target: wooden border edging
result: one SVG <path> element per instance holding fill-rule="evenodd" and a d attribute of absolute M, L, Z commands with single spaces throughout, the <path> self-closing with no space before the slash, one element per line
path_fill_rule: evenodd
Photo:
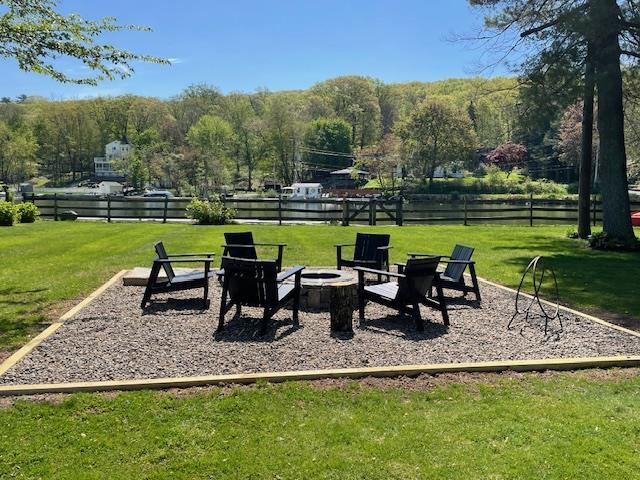
<path fill-rule="evenodd" d="M 59 321 L 63 322 L 71 318 L 78 313 L 106 290 L 118 281 L 128 270 L 121 270 L 112 277 L 109 280 L 94 291 L 87 297 L 75 306 L 60 317 Z"/>
<path fill-rule="evenodd" d="M 8 358 L 4 362 L 0 363 L 0 375 L 2 375 L 11 368 L 18 362 L 32 351 L 46 339 L 58 330 L 63 324 L 67 320 L 71 318 L 92 302 L 96 298 L 121 278 L 128 270 L 121 270 L 79 303 L 60 317 L 58 321 L 53 323 L 21 348 L 15 352 Z"/>
<path fill-rule="evenodd" d="M 62 322 L 55 322 L 48 327 L 22 347 L 10 356 L 5 361 L 0 364 L 0 376 L 11 368 L 19 361 L 33 350 L 43 341 L 48 337 L 53 334 L 56 330 L 62 326 Z"/>
<path fill-rule="evenodd" d="M 496 361 L 450 364 L 407 365 L 401 366 L 353 368 L 281 372 L 182 377 L 134 380 L 82 382 L 72 383 L 18 385 L 0 386 L 0 396 L 63 393 L 89 392 L 125 390 L 183 388 L 224 384 L 247 384 L 262 381 L 277 383 L 287 381 L 299 381 L 332 378 L 346 378 L 406 376 L 410 377 L 422 374 L 435 374 L 465 372 L 537 371 L 548 370 L 570 370 L 591 368 L 631 367 L 640 366 L 640 356 L 616 356 L 612 357 L 595 357 L 560 359 L 544 359 L 509 361 Z"/>

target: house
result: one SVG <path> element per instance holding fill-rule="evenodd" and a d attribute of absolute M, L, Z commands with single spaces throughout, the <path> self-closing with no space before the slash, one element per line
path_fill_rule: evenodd
<path fill-rule="evenodd" d="M 129 144 L 125 137 L 122 141 L 118 140 L 108 143 L 105 147 L 105 157 L 94 157 L 94 162 L 95 176 L 99 178 L 107 178 L 122 177 L 122 175 L 115 171 L 112 162 L 115 160 L 126 158 L 133 153 L 133 146 Z"/>
<path fill-rule="evenodd" d="M 283 194 L 291 198 L 310 199 L 321 198 L 322 194 L 322 185 L 319 183 L 295 183 L 288 187 L 284 187 L 282 190 Z"/>
<path fill-rule="evenodd" d="M 442 166 L 437 166 L 434 171 L 434 178 L 464 178 L 464 171 L 460 166 L 453 164 L 444 167 Z"/>
<path fill-rule="evenodd" d="M 336 188 L 353 189 L 366 183 L 368 172 L 351 167 L 330 172 L 330 184 L 331 188 Z"/>

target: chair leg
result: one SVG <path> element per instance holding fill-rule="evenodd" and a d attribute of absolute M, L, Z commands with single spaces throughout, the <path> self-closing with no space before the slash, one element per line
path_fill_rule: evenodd
<path fill-rule="evenodd" d="M 300 292 L 298 289 L 298 291 L 294 293 L 293 306 L 293 323 L 295 327 L 299 326 L 299 308 Z"/>
<path fill-rule="evenodd" d="M 227 311 L 226 299 L 227 295 L 226 289 L 223 289 L 220 306 L 219 319 L 217 331 L 222 331 L 224 327 L 224 318 L 225 314 Z"/>
<path fill-rule="evenodd" d="M 359 295 L 358 298 L 359 314 L 359 318 L 360 322 L 363 322 L 365 318 L 365 300 L 363 295 Z"/>
<path fill-rule="evenodd" d="M 141 304 L 141 309 L 143 309 L 144 310 L 147 304 L 150 300 L 151 296 L 151 290 L 149 286 L 147 286 L 145 290 Z"/>
<path fill-rule="evenodd" d="M 269 321 L 271 316 L 268 308 L 265 308 L 263 313 L 263 317 L 261 323 L 260 334 L 261 336 L 266 334 Z"/>
<path fill-rule="evenodd" d="M 415 321 L 417 330 L 420 332 L 424 331 L 424 322 L 421 316 L 419 305 L 418 303 L 414 303 L 413 306 L 413 314 Z"/>
<path fill-rule="evenodd" d="M 210 303 L 208 299 L 209 287 L 208 280 L 205 280 L 205 282 L 203 290 L 203 309 L 205 310 L 209 309 L 210 305 Z"/>
<path fill-rule="evenodd" d="M 478 302 L 481 302 L 481 298 L 479 286 L 479 282 L 478 282 L 475 270 L 475 267 L 472 263 L 470 266 L 470 272 L 475 295 Z"/>
<path fill-rule="evenodd" d="M 449 319 L 446 303 L 442 288 L 440 284 L 436 284 L 436 290 L 438 299 L 438 303 L 440 307 L 440 312 L 441 310 L 444 325 L 448 326 L 450 324 Z"/>

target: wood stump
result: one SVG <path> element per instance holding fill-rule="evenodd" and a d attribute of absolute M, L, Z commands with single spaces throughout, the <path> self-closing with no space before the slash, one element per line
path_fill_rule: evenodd
<path fill-rule="evenodd" d="M 330 301 L 329 306 L 331 331 L 340 332 L 353 332 L 352 319 L 356 304 L 354 296 L 354 290 L 351 285 L 334 285 L 330 290 Z"/>

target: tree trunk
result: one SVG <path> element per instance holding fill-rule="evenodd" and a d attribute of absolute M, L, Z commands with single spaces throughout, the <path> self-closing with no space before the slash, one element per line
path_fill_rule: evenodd
<path fill-rule="evenodd" d="M 582 124 L 581 141 L 581 151 L 579 175 L 578 226 L 578 237 L 585 240 L 591 233 L 590 199 L 591 191 L 591 176 L 592 164 L 593 136 L 594 90 L 595 84 L 592 46 L 589 42 L 587 49 L 587 55 L 585 63 L 585 79 Z"/>
<path fill-rule="evenodd" d="M 620 11 L 616 0 L 592 0 L 591 4 L 594 30 L 594 61 L 599 102 L 597 119 L 599 134 L 600 160 L 600 183 L 602 191 L 603 215 L 603 230 L 611 237 L 624 242 L 631 242 L 635 237 L 631 223 L 624 137 L 624 121 L 619 39 L 620 23 L 619 19 Z"/>

